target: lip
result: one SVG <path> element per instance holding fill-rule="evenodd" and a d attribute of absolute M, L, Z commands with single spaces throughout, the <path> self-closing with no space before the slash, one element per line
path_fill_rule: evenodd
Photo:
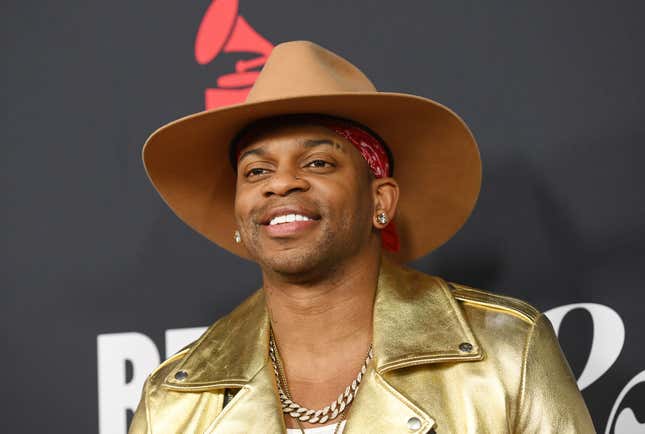
<path fill-rule="evenodd" d="M 274 225 L 264 225 L 263 228 L 271 238 L 279 238 L 290 237 L 298 235 L 303 232 L 310 229 L 314 226 L 319 224 L 319 220 L 310 220 L 306 221 L 296 221 L 287 223 L 283 223 Z"/>
<path fill-rule="evenodd" d="M 260 220 L 260 224 L 267 235 L 272 238 L 286 238 L 296 236 L 306 231 L 319 224 L 321 217 L 317 212 L 302 206 L 296 205 L 283 205 L 271 209 L 264 214 Z M 278 224 L 274 225 L 269 224 L 272 219 L 280 215 L 299 214 L 307 217 L 310 220 L 304 220 Z"/>
<path fill-rule="evenodd" d="M 294 214 L 299 214 L 307 217 L 312 221 L 316 222 L 320 220 L 320 215 L 315 212 L 304 207 L 292 205 L 293 206 L 282 206 L 271 209 L 260 218 L 260 224 L 265 226 L 269 226 L 270 221 L 275 217 L 283 215 Z M 273 227 L 275 226 L 290 225 L 296 222 L 290 223 L 285 223 L 278 225 L 271 226 Z M 305 220 L 304 223 L 308 223 Z M 303 223 L 302 222 L 297 222 L 298 223 Z"/>

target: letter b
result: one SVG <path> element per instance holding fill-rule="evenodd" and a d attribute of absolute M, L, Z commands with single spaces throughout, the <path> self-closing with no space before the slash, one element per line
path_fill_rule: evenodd
<path fill-rule="evenodd" d="M 160 364 L 160 358 L 158 349 L 152 340 L 144 334 L 131 332 L 127 333 L 102 334 L 97 336 L 98 389 L 99 419 L 99 434 L 125 434 L 127 430 L 127 409 L 135 411 L 146 376 Z M 128 382 L 126 376 L 126 362 L 130 362 L 132 367 L 132 378 Z"/>

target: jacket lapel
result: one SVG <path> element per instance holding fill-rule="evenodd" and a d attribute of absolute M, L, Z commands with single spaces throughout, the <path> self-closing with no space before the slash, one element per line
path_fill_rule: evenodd
<path fill-rule="evenodd" d="M 373 433 L 407 432 L 412 433 L 428 433 L 436 426 L 435 418 L 426 411 L 423 402 L 412 402 L 405 394 L 405 390 L 398 390 L 388 382 L 386 373 L 406 367 L 443 362 L 468 362 L 482 360 L 483 353 L 468 324 L 449 289 L 443 280 L 392 264 L 384 260 L 381 267 L 375 301 L 373 330 L 374 362 L 361 385 L 348 419 L 345 434 L 362 433 L 367 425 Z"/>
<path fill-rule="evenodd" d="M 265 364 L 255 377 L 237 392 L 234 398 L 224 408 L 220 414 L 206 431 L 207 434 L 256 433 L 286 433 L 282 410 L 279 404 L 274 374 L 270 364 Z"/>
<path fill-rule="evenodd" d="M 358 434 L 365 433 L 367 426 L 370 433 L 428 433 L 435 425 L 434 418 L 385 381 L 381 375 L 373 369 L 368 369 L 357 394 L 355 400 L 350 408 L 346 427 L 342 434 Z"/>
<path fill-rule="evenodd" d="M 192 347 L 185 357 L 165 379 L 164 386 L 173 390 L 194 391 L 245 386 L 268 361 L 269 321 L 265 306 L 263 290 L 258 290 L 228 315 L 222 318 L 210 327 Z M 186 374 L 177 377 L 176 373 L 181 371 Z"/>
<path fill-rule="evenodd" d="M 456 362 L 481 360 L 483 355 L 481 349 L 460 309 L 445 282 L 441 279 L 393 264 L 384 260 L 380 271 L 374 309 L 373 337 L 375 350 L 377 371 L 382 374 L 391 370 L 410 366 L 440 362 Z"/>
<path fill-rule="evenodd" d="M 205 433 L 235 433 L 268 432 L 275 433 L 286 432 L 276 387 L 274 373 L 268 360 L 269 320 L 265 305 L 264 292 L 260 289 L 229 314 L 213 324 L 192 347 L 185 357 L 165 379 L 164 386 L 169 389 L 188 392 L 209 391 L 228 388 L 239 389 L 234 397 L 210 425 Z M 177 372 L 185 372 L 185 378 L 181 375 L 177 377 Z"/>

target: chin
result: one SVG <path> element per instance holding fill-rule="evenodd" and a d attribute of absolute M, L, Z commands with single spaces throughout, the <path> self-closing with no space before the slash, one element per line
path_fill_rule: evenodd
<path fill-rule="evenodd" d="M 326 249 L 322 245 L 315 248 L 291 249 L 280 251 L 273 251 L 256 256 L 256 259 L 262 269 L 273 273 L 282 275 L 286 277 L 300 277 L 304 279 L 309 279 L 320 273 L 326 274 L 333 265 L 339 260 L 339 256 Z"/>
<path fill-rule="evenodd" d="M 291 279 L 315 280 L 320 275 L 326 275 L 349 255 L 355 253 L 352 247 L 361 244 L 350 236 L 332 236 L 332 232 L 326 231 L 322 237 L 313 240 L 301 241 L 295 246 L 290 247 L 284 246 L 267 245 L 262 242 L 255 244 L 253 254 L 254 259 L 264 271 L 282 275 Z"/>
<path fill-rule="evenodd" d="M 288 275 L 307 274 L 316 269 L 321 261 L 319 252 L 307 251 L 309 252 L 298 251 L 294 249 L 286 251 L 274 253 L 260 259 L 260 265 L 269 269 L 276 273 Z"/>

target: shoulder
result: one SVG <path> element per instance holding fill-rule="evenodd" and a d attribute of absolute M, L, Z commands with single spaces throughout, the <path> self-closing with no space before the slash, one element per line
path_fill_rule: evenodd
<path fill-rule="evenodd" d="M 506 381 L 519 381 L 525 376 L 527 369 L 535 370 L 531 363 L 545 363 L 554 370 L 566 367 L 556 335 L 548 318 L 532 305 L 522 300 L 467 286 L 462 284 L 444 281 L 463 313 L 473 333 L 484 352 L 487 363 L 491 363 L 507 374 Z M 514 387 L 520 385 L 513 383 Z"/>
<path fill-rule="evenodd" d="M 418 293 L 420 297 L 425 297 L 424 293 L 444 294 L 436 299 L 439 303 L 445 297 L 450 301 L 450 305 L 454 307 L 481 346 L 490 357 L 494 354 L 513 353 L 514 357 L 521 357 L 528 341 L 535 327 L 542 322 L 543 315 L 535 308 L 522 300 L 471 287 L 458 283 L 450 282 L 440 277 L 431 275 L 406 267 L 396 271 L 399 277 L 398 282 L 410 288 L 423 288 L 423 291 Z"/>
<path fill-rule="evenodd" d="M 535 308 L 525 301 L 446 280 L 440 277 L 427 274 L 406 266 L 393 266 L 386 264 L 383 282 L 392 287 L 399 287 L 402 292 L 398 295 L 405 298 L 416 297 L 420 302 L 424 300 L 439 303 L 446 309 L 455 308 L 478 340 L 489 347 L 496 347 L 508 349 L 512 347 L 514 353 L 523 351 L 535 328 L 550 327 L 548 319 Z M 443 305 L 443 300 L 449 300 L 448 304 Z"/>
<path fill-rule="evenodd" d="M 498 315 L 507 315 L 518 319 L 530 325 L 534 325 L 542 314 L 537 309 L 525 301 L 516 298 L 510 297 L 452 282 L 445 282 L 451 291 L 453 296 L 461 305 L 470 310 L 478 310 Z"/>
<path fill-rule="evenodd" d="M 520 299 L 470 287 L 462 284 L 444 281 L 451 293 L 463 312 L 474 334 L 486 350 L 488 356 L 501 357 L 512 356 L 523 360 L 527 351 L 537 336 L 544 336 L 544 345 L 560 350 L 556 337 L 550 322 L 547 317 L 532 305 Z"/>
<path fill-rule="evenodd" d="M 199 344 L 206 339 L 214 328 L 223 321 L 225 321 L 230 314 L 222 317 L 209 326 L 197 339 L 189 343 L 174 354 L 165 360 L 149 374 L 146 383 L 146 387 L 151 389 L 151 391 L 157 389 L 164 384 L 169 377 L 171 373 L 173 373 Z"/>
<path fill-rule="evenodd" d="M 443 281 L 460 307 L 476 335 L 487 341 L 491 342 L 512 344 L 518 348 L 524 347 L 534 328 L 544 322 L 546 318 L 540 311 L 528 303 L 517 298 L 511 297 L 453 282 Z"/>
<path fill-rule="evenodd" d="M 420 288 L 425 290 L 442 292 L 455 301 L 465 313 L 485 315 L 491 317 L 506 318 L 510 321 L 518 321 L 530 326 L 535 324 L 542 315 L 536 308 L 523 300 L 472 287 L 462 284 L 448 281 L 440 277 L 428 274 L 407 266 L 386 264 L 385 275 L 391 286 L 401 285 L 409 289 Z"/>

